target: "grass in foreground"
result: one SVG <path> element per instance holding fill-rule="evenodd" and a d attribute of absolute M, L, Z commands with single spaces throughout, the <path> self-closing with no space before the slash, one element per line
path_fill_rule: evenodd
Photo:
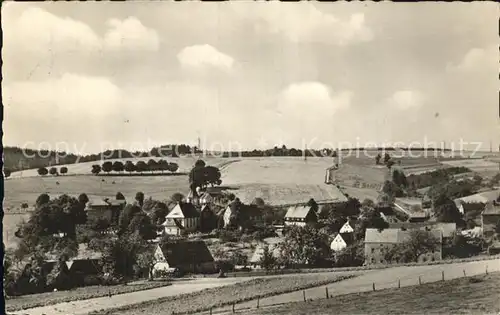
<path fill-rule="evenodd" d="M 121 315 L 144 314 L 163 314 L 175 312 L 177 314 L 194 312 L 227 305 L 234 303 L 242 302 L 254 299 L 258 297 L 266 297 L 323 285 L 339 281 L 348 278 L 353 277 L 353 275 L 321 275 L 309 274 L 304 275 L 264 278 L 259 278 L 231 285 L 215 288 L 206 289 L 198 292 L 163 298 L 158 300 L 144 302 L 139 304 L 122 307 L 106 311 L 95 312 L 95 314 Z"/>
<path fill-rule="evenodd" d="M 487 275 L 457 279 L 444 282 L 438 282 L 409 287 L 404 287 L 400 289 L 389 289 L 373 292 L 336 296 L 332 298 L 303 303 L 297 302 L 275 307 L 256 309 L 243 312 L 250 315 L 271 314 L 275 315 L 286 314 L 296 315 L 301 314 L 498 314 L 500 310 L 500 273 Z"/>
<path fill-rule="evenodd" d="M 112 286 L 94 286 L 82 287 L 64 291 L 50 292 L 12 297 L 5 300 L 6 307 L 6 311 L 15 311 L 32 308 L 79 300 L 83 300 L 106 296 L 110 293 L 114 295 L 163 287 L 171 284 L 170 282 L 164 281 L 151 281 L 153 282 L 148 282 L 133 284 L 124 284 Z"/>

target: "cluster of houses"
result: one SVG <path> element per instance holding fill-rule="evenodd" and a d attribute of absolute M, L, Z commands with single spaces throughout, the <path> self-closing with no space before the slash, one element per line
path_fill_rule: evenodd
<path fill-rule="evenodd" d="M 424 229 L 434 234 L 441 244 L 445 240 L 454 236 L 457 231 L 456 223 L 441 223 L 429 221 L 430 211 L 425 201 L 419 198 L 397 198 L 392 207 L 381 209 L 381 217 L 389 224 L 389 228 L 381 230 L 367 229 L 365 233 L 364 242 L 365 264 L 384 264 L 384 253 L 389 249 L 407 240 L 412 230 Z M 175 235 L 197 231 L 208 218 L 220 217 L 225 225 L 229 225 L 233 209 L 229 206 L 224 206 L 219 203 L 220 193 L 207 191 L 196 197 L 189 194 L 186 200 L 175 205 L 167 215 L 163 224 L 162 234 Z M 179 241 L 168 245 L 157 245 L 155 253 L 155 270 L 166 270 L 179 269 L 191 272 L 208 272 L 214 269 L 214 260 L 204 241 Z M 500 190 L 495 190 L 454 200 L 458 208 L 466 216 L 471 213 L 477 214 L 477 228 L 461 231 L 462 235 L 489 238 L 494 238 L 500 217 Z M 87 202 L 86 210 L 89 217 L 101 217 L 117 222 L 120 214 L 126 204 L 126 200 L 101 199 Z M 284 226 L 303 226 L 316 223 L 321 206 L 313 205 L 293 205 L 288 207 L 284 220 Z M 337 233 L 332 235 L 330 247 L 333 252 L 341 251 L 355 241 L 354 235 L 356 220 L 348 220 Z M 86 258 L 78 256 L 67 262 L 69 269 L 85 269 L 89 272 L 99 258 L 97 254 Z M 263 222 L 263 214 L 259 206 L 245 207 L 246 219 L 256 223 Z M 441 247 L 420 257 L 420 261 L 433 261 L 442 259 L 442 251 Z M 257 266 L 264 247 L 258 246 L 250 260 L 251 265 Z M 276 242 L 269 246 L 273 253 L 277 251 Z M 84 263 L 78 261 L 88 260 Z"/>

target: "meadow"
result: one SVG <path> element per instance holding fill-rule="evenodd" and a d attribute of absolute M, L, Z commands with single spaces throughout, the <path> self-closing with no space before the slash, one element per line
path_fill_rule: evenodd
<path fill-rule="evenodd" d="M 275 315 L 286 314 L 296 315 L 301 314 L 498 314 L 500 310 L 498 299 L 500 295 L 500 273 L 458 279 L 442 282 L 429 283 L 418 286 L 405 287 L 400 289 L 388 289 L 379 291 L 350 294 L 336 297 L 332 299 L 325 299 L 304 303 L 292 303 L 277 307 L 248 311 L 242 313 L 255 315 L 260 314 L 271 314 Z"/>

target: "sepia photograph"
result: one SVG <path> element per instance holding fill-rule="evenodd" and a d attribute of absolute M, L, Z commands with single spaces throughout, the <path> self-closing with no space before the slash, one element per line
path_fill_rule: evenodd
<path fill-rule="evenodd" d="M 4 315 L 48 315 L 237 314 L 260 315 L 357 314 L 500 314 L 500 102 L 499 5 L 491 2 L 335 2 L 223 1 L 22 2 L 4 1 L 1 7 L 2 45 L 2 214 Z"/>

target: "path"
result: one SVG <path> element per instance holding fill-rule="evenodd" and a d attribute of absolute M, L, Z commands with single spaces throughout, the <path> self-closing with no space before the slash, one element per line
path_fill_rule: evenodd
<path fill-rule="evenodd" d="M 64 303 L 7 313 L 14 315 L 69 315 L 67 314 L 78 315 L 86 314 L 99 310 L 129 305 L 157 299 L 164 297 L 172 296 L 200 291 L 204 289 L 228 285 L 251 279 L 246 277 L 240 278 L 227 278 L 223 279 L 211 278 L 203 278 L 186 281 L 176 281 L 170 286 L 128 293 L 116 295 L 109 297 L 103 297 Z"/>
<path fill-rule="evenodd" d="M 443 270 L 447 280 L 463 277 L 465 271 L 467 276 L 484 274 L 487 266 L 489 272 L 496 272 L 500 271 L 500 259 L 492 260 L 479 261 L 451 264 L 407 267 L 398 267 L 378 270 L 368 271 L 364 274 L 357 277 L 328 285 L 329 296 L 331 296 L 370 291 L 373 291 L 373 284 L 374 282 L 377 290 L 391 288 L 397 288 L 399 279 L 401 287 L 406 286 L 418 285 L 420 276 L 421 283 L 441 281 Z M 261 299 L 259 302 L 260 307 L 270 306 L 278 304 L 303 301 L 303 291 L 297 291 L 291 293 L 283 294 Z M 325 286 L 305 290 L 307 299 L 323 299 L 326 295 Z M 236 309 L 255 308 L 257 302 L 254 300 L 234 305 Z M 218 309 L 214 309 L 212 313 L 231 313 L 232 305 Z"/>

